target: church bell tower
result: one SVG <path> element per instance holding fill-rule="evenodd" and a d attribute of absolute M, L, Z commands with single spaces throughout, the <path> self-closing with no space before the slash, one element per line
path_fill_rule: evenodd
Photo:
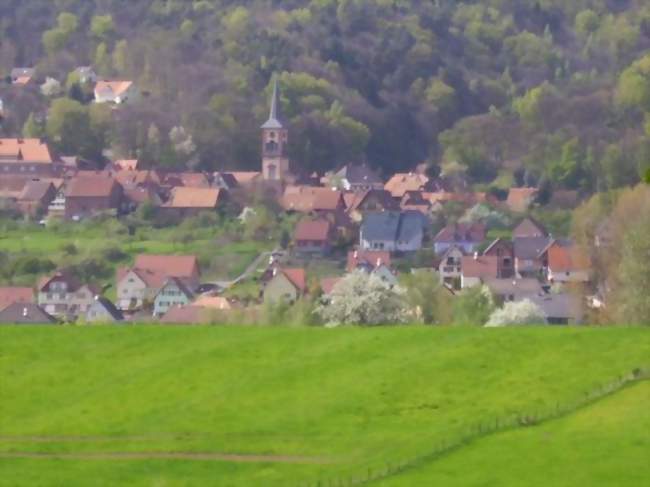
<path fill-rule="evenodd" d="M 284 181 L 290 172 L 289 161 L 287 154 L 288 138 L 288 130 L 282 120 L 278 81 L 275 77 L 273 87 L 269 118 L 261 127 L 262 133 L 262 169 L 263 179 L 269 181 Z"/>

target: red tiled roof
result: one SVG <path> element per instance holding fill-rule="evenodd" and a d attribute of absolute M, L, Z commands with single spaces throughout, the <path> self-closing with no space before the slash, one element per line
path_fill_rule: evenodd
<path fill-rule="evenodd" d="M 124 93 L 132 86 L 133 82 L 131 81 L 98 81 L 95 86 L 95 93 L 109 93 L 114 96 L 119 96 Z"/>
<path fill-rule="evenodd" d="M 145 270 L 154 273 L 161 273 L 173 277 L 192 277 L 195 271 L 198 270 L 198 260 L 196 256 L 168 255 L 157 255 L 141 254 L 136 257 L 133 268 L 140 270 Z"/>
<path fill-rule="evenodd" d="M 548 247 L 548 267 L 554 272 L 566 272 L 580 270 L 586 270 L 590 268 L 589 258 L 580 251 L 575 245 L 561 245 L 557 242 L 555 242 Z"/>
<path fill-rule="evenodd" d="M 512 211 L 523 212 L 527 210 L 534 197 L 538 192 L 537 188 L 527 187 L 522 188 L 510 188 L 507 199 L 507 205 Z"/>
<path fill-rule="evenodd" d="M 0 140 L 0 158 L 5 162 L 49 163 L 54 162 L 47 144 L 39 139 L 5 138 Z"/>
<path fill-rule="evenodd" d="M 402 198 L 406 192 L 422 190 L 430 180 L 426 175 L 415 173 L 396 173 L 385 183 L 384 188 L 391 193 L 394 198 Z"/>
<path fill-rule="evenodd" d="M 244 185 L 252 183 L 260 179 L 261 177 L 261 172 L 255 171 L 237 171 L 233 172 L 228 172 L 225 174 L 230 174 L 236 181 L 240 185 Z"/>
<path fill-rule="evenodd" d="M 199 296 L 191 305 L 205 308 L 209 309 L 220 310 L 229 310 L 233 308 L 233 307 L 229 300 L 222 296 Z"/>
<path fill-rule="evenodd" d="M 434 241 L 437 242 L 454 242 L 469 241 L 479 243 L 486 239 L 486 229 L 485 225 L 481 223 L 465 224 L 460 223 L 446 226 L 435 236 Z"/>
<path fill-rule="evenodd" d="M 105 198 L 111 196 L 115 188 L 118 183 L 113 178 L 106 175 L 96 175 L 88 176 L 84 175 L 72 178 L 69 182 L 66 189 L 66 197 L 101 197 Z"/>
<path fill-rule="evenodd" d="M 322 290 L 324 294 L 330 294 L 337 283 L 341 281 L 343 279 L 340 277 L 327 277 L 329 278 L 325 278 L 321 279 L 320 284 L 321 290 Z"/>
<path fill-rule="evenodd" d="M 462 273 L 464 277 L 481 278 L 494 278 L 498 277 L 498 257 L 494 256 L 463 256 L 461 262 Z"/>
<path fill-rule="evenodd" d="M 14 303 L 30 303 L 34 301 L 34 291 L 32 288 L 24 287 L 0 287 L 0 311 L 4 309 L 8 306 Z"/>
<path fill-rule="evenodd" d="M 169 309 L 161 319 L 161 323 L 170 324 L 204 324 L 209 322 L 209 312 L 204 307 L 198 306 L 190 305 L 181 307 L 175 306 Z"/>
<path fill-rule="evenodd" d="M 283 273 L 296 288 L 302 292 L 304 292 L 307 290 L 306 275 L 305 269 L 299 268 L 286 268 L 278 270 Z"/>
<path fill-rule="evenodd" d="M 170 200 L 164 206 L 168 208 L 190 209 L 197 208 L 212 209 L 216 208 L 221 194 L 222 190 L 214 188 L 188 187 L 176 187 L 172 189 Z"/>
<path fill-rule="evenodd" d="M 321 211 L 333 211 L 340 208 L 343 200 L 341 192 L 329 188 L 302 186 L 289 186 L 286 189 L 282 198 L 282 205 L 285 210 L 291 210 L 300 212 Z"/>
<path fill-rule="evenodd" d="M 119 170 L 127 170 L 132 171 L 137 170 L 138 163 L 139 163 L 138 159 L 121 159 L 123 160 L 118 160 L 114 161 L 113 165 Z"/>
<path fill-rule="evenodd" d="M 304 241 L 327 241 L 329 238 L 331 230 L 331 223 L 324 219 L 311 220 L 310 218 L 299 222 L 295 230 L 294 239 Z"/>

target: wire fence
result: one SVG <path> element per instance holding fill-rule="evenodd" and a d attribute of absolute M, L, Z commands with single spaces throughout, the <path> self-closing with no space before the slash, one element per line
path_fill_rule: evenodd
<path fill-rule="evenodd" d="M 523 413 L 512 414 L 483 420 L 467 427 L 455 437 L 439 441 L 428 451 L 421 454 L 400 460 L 386 462 L 382 465 L 378 465 L 361 468 L 357 473 L 345 475 L 334 476 L 306 483 L 299 484 L 299 487 L 348 487 L 364 485 L 402 473 L 407 470 L 419 467 L 446 455 L 467 444 L 486 436 L 513 429 L 532 426 L 570 414 L 633 383 L 650 378 L 650 369 L 640 367 L 607 383 L 603 384 L 581 394 L 573 400 L 562 403 L 558 402 L 553 406 L 538 409 Z"/>

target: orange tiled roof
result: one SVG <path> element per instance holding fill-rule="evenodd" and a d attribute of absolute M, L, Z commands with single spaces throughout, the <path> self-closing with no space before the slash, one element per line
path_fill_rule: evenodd
<path fill-rule="evenodd" d="M 221 193 L 221 189 L 211 188 L 181 187 L 176 187 L 172 189 L 170 200 L 164 206 L 168 208 L 185 208 L 190 209 L 197 208 L 212 209 L 216 208 Z"/>
<path fill-rule="evenodd" d="M 134 83 L 131 81 L 98 81 L 95 87 L 95 92 L 98 93 L 102 92 L 109 93 L 114 96 L 119 96 L 126 92 L 132 85 Z"/>
<path fill-rule="evenodd" d="M 49 163 L 54 162 L 47 144 L 38 139 L 32 138 L 23 139 L 19 138 L 5 138 L 0 140 L 0 158 L 5 162 Z"/>
<path fill-rule="evenodd" d="M 407 191 L 417 191 L 423 189 L 429 181 L 429 179 L 426 175 L 414 173 L 396 173 L 385 184 L 384 188 L 391 193 L 394 198 L 402 198 Z"/>

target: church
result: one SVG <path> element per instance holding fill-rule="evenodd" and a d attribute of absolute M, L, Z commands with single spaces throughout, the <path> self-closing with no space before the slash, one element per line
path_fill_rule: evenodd
<path fill-rule="evenodd" d="M 288 156 L 288 138 L 289 132 L 285 123 L 282 118 L 278 80 L 274 79 L 269 118 L 261 127 L 262 133 L 262 176 L 264 181 L 275 182 L 285 182 L 291 178 L 290 164 Z"/>

